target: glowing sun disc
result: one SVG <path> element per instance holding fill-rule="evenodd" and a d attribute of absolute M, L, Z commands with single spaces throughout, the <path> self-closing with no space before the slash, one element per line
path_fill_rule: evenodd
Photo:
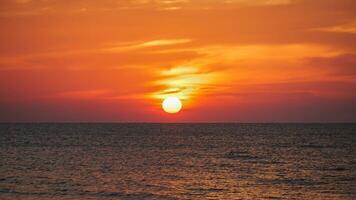
<path fill-rule="evenodd" d="M 165 112 L 170 113 L 176 113 L 180 111 L 182 107 L 182 104 L 179 98 L 175 97 L 167 97 L 167 99 L 166 97 L 162 103 L 162 107 Z"/>

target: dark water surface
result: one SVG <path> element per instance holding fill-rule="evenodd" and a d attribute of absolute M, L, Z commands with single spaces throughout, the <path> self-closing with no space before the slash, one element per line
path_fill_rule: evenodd
<path fill-rule="evenodd" d="M 356 199 L 356 124 L 0 124 L 0 199 Z"/>

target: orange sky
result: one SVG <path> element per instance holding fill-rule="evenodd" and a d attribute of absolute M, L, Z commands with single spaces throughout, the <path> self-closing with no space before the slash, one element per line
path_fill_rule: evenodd
<path fill-rule="evenodd" d="M 75 1 L 55 0 L 1 0 L 0 8 L 0 122 L 42 121 L 57 122 L 152 122 L 356 122 L 356 1 L 352 0 L 79 0 Z M 178 114 L 165 114 L 161 108 L 162 98 L 173 95 L 182 99 L 184 109 Z"/>

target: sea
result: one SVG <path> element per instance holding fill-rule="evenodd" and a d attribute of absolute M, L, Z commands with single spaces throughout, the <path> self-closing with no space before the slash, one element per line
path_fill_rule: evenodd
<path fill-rule="evenodd" d="M 54 199 L 164 199 L 168 200 L 185 199 L 300 199 L 304 200 L 311 199 L 343 199 L 356 200 L 356 124 L 264 124 L 212 123 L 194 124 L 108 123 L 1 123 L 0 128 L 0 199 L 37 199 L 41 200 Z"/>

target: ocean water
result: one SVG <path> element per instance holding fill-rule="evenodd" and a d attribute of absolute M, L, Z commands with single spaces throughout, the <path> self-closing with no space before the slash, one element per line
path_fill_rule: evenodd
<path fill-rule="evenodd" d="M 0 199 L 356 199 L 356 124 L 0 124 Z"/>

